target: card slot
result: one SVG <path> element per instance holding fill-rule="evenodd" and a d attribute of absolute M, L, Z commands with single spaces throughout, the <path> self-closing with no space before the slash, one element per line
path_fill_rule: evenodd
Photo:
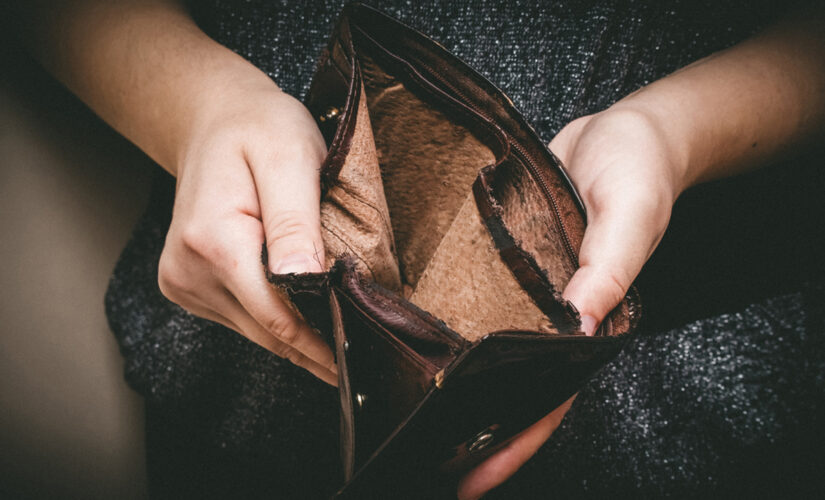
<path fill-rule="evenodd" d="M 340 326 L 346 333 L 346 344 L 341 353 L 346 358 L 350 385 L 359 392 L 355 393 L 350 390 L 348 396 L 357 410 L 353 423 L 354 431 L 352 447 L 354 464 L 361 464 L 415 407 L 430 387 L 430 381 L 438 368 L 411 349 L 380 324 L 376 322 L 346 290 L 335 287 L 332 291 L 340 308 Z"/>
<path fill-rule="evenodd" d="M 352 338 L 352 334 L 349 330 L 353 329 L 353 317 L 352 312 L 357 313 L 359 327 L 364 328 L 368 328 L 372 333 L 376 334 L 385 341 L 393 345 L 405 358 L 414 363 L 427 372 L 430 376 L 436 373 L 440 368 L 434 363 L 418 352 L 392 332 L 379 323 L 361 308 L 362 304 L 357 303 L 353 298 L 351 294 L 339 289 L 336 289 L 344 311 L 350 310 L 345 321 L 345 328 L 347 328 L 347 336 Z"/>

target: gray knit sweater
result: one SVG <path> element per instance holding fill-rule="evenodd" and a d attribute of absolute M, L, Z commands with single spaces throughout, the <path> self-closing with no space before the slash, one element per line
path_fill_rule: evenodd
<path fill-rule="evenodd" d="M 751 176 L 693 190 L 676 204 L 670 231 L 637 282 L 647 309 L 642 329 L 621 354 L 584 388 L 562 426 L 520 473 L 491 496 L 503 498 L 593 496 L 695 496 L 700 494 L 808 492 L 820 487 L 825 358 L 819 249 L 809 243 L 822 234 L 820 191 L 824 184 L 817 161 L 802 158 Z M 126 380 L 146 398 L 148 459 L 151 491 L 158 497 L 322 498 L 338 485 L 336 391 L 225 328 L 190 315 L 164 298 L 157 288 L 157 265 L 171 213 L 173 180 L 159 171 L 150 205 L 118 263 L 106 299 L 108 317 L 126 360 Z M 766 2 L 626 1 L 427 0 L 371 2 L 442 42 L 508 93 L 547 141 L 571 119 L 600 110 L 638 88 L 712 52 L 734 44 L 775 19 L 781 9 Z M 343 2 L 262 1 L 198 2 L 192 13 L 208 34 L 256 64 L 291 94 L 304 96 L 316 59 Z"/>

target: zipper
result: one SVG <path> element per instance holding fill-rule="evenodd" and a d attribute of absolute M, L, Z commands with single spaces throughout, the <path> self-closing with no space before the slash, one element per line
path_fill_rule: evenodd
<path fill-rule="evenodd" d="M 571 242 L 559 208 L 556 200 L 549 188 L 546 180 L 538 168 L 520 144 L 509 141 L 512 148 L 518 152 L 524 162 L 528 164 L 528 170 L 530 170 L 541 189 L 550 203 L 561 231 L 563 241 L 569 256 L 577 268 L 578 266 L 578 259 Z"/>

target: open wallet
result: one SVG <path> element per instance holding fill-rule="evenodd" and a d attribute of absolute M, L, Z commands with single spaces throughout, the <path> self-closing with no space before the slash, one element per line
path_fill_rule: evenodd
<path fill-rule="evenodd" d="M 585 228 L 585 209 L 563 167 L 501 91 L 433 40 L 369 7 L 353 3 L 346 7 L 320 60 L 306 101 L 330 147 L 321 171 L 321 220 L 327 272 L 278 275 L 267 272 L 268 280 L 333 348 L 338 366 L 340 401 L 340 446 L 344 479 L 339 498 L 454 498 L 456 479 L 574 394 L 583 383 L 619 352 L 627 335 L 636 325 L 641 309 L 633 289 L 602 324 L 594 337 L 582 334 L 577 309 L 560 295 L 578 266 L 577 255 Z"/>

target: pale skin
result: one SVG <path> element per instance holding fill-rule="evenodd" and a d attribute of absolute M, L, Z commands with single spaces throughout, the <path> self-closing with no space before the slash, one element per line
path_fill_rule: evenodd
<path fill-rule="evenodd" d="M 320 271 L 324 257 L 319 222 L 319 166 L 326 153 L 322 137 L 307 109 L 254 66 L 206 36 L 178 4 L 162 1 L 89 1 L 75 2 L 58 12 L 34 16 L 31 44 L 44 65 L 104 119 L 178 179 L 173 217 L 161 259 L 158 281 L 162 293 L 188 311 L 227 326 L 269 350 L 306 369 L 328 384 L 337 384 L 333 354 L 311 329 L 297 318 L 268 285 L 260 264 L 260 248 L 266 243 L 271 270 L 276 273 Z M 573 120 L 549 144 L 567 167 L 585 202 L 589 219 L 580 254 L 580 267 L 563 293 L 582 313 L 584 331 L 589 334 L 620 300 L 664 234 L 675 198 L 692 185 L 757 167 L 825 135 L 825 17 L 821 10 L 802 13 L 747 41 L 695 63 L 624 98 L 603 112 Z M 510 477 L 553 433 L 572 403 L 573 397 L 470 472 L 460 482 L 457 495 L 462 499 L 478 498 Z"/>

